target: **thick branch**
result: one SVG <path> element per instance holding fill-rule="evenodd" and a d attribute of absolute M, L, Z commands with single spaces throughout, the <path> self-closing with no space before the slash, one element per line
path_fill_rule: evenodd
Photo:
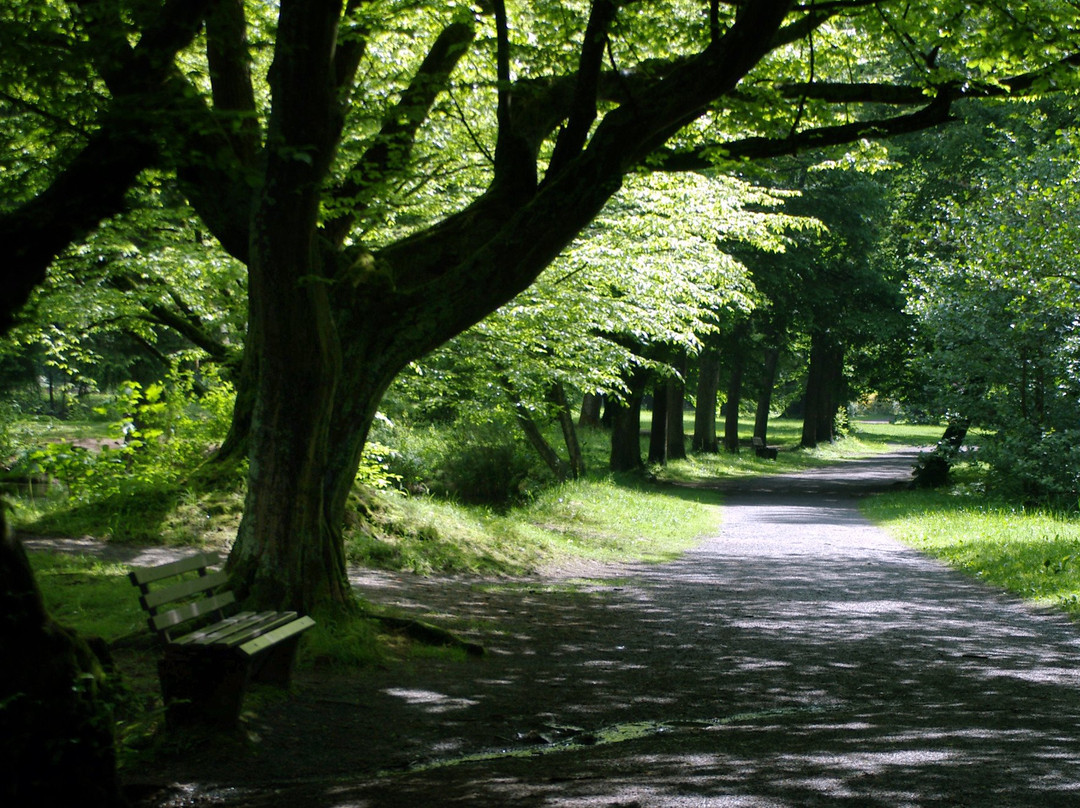
<path fill-rule="evenodd" d="M 21 207 L 0 218 L 0 244 L 4 245 L 7 278 L 0 295 L 0 329 L 9 326 L 16 310 L 24 304 L 34 287 L 43 281 L 48 266 L 61 251 L 93 230 L 102 220 L 122 211 L 126 193 L 143 169 L 153 164 L 159 155 L 153 127 L 161 121 L 146 122 L 143 110 L 152 105 L 171 70 L 176 52 L 191 42 L 206 10 L 207 0 L 175 0 L 168 2 L 134 48 L 119 55 L 126 66 L 111 108 L 100 118 L 100 127 L 90 138 L 85 147 L 55 179 L 45 191 Z"/>
<path fill-rule="evenodd" d="M 666 171 L 699 171 L 714 167 L 721 160 L 746 160 L 763 159 L 795 154 L 805 150 L 845 144 L 864 139 L 880 139 L 923 130 L 951 121 L 951 100 L 947 94 L 927 106 L 913 113 L 886 118 L 804 130 L 784 138 L 753 137 L 719 144 L 693 151 L 659 151 L 648 161 L 651 169 Z"/>
<path fill-rule="evenodd" d="M 595 0 L 585 32 L 581 50 L 573 100 L 566 125 L 559 134 L 548 171 L 557 171 L 583 149 L 597 112 L 597 89 L 609 27 L 616 14 L 617 6 L 613 0 Z"/>
<path fill-rule="evenodd" d="M 240 163 L 250 169 L 255 164 L 261 139 L 251 76 L 244 12 L 242 0 L 217 0 L 206 21 L 207 43 L 206 49 L 215 112 L 230 118 L 226 123 L 226 134 Z"/>

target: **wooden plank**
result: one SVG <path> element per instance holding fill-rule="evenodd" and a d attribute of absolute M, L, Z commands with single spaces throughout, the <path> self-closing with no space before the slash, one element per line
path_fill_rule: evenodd
<path fill-rule="evenodd" d="M 222 586 L 228 582 L 228 575 L 223 571 L 218 571 L 157 589 L 147 593 L 139 599 L 144 609 L 154 612 L 158 606 L 188 598 L 195 594 Z"/>
<path fill-rule="evenodd" d="M 223 635 L 216 638 L 215 644 L 231 647 L 238 646 L 252 639 L 275 629 L 296 619 L 296 612 L 267 612 L 260 614 L 260 621 L 249 626 L 243 632 L 232 632 L 228 635 Z"/>
<path fill-rule="evenodd" d="M 190 620 L 209 614 L 235 602 L 235 595 L 231 592 L 223 592 L 206 598 L 183 605 L 177 608 L 161 613 L 150 618 L 150 623 L 154 630 L 159 632 L 181 624 Z"/>
<path fill-rule="evenodd" d="M 129 572 L 129 578 L 134 585 L 143 585 L 217 564 L 220 559 L 216 554 L 198 553 L 180 560 L 152 567 L 137 567 Z"/>
<path fill-rule="evenodd" d="M 291 622 L 258 637 L 240 646 L 240 651 L 249 656 L 253 655 L 314 626 L 315 622 L 311 617 L 303 616 Z"/>
<path fill-rule="evenodd" d="M 282 617 L 282 613 L 272 612 L 253 613 L 247 611 L 243 620 L 224 620 L 195 633 L 199 635 L 195 640 L 198 644 L 207 645 L 230 646 L 244 641 L 258 635 L 259 631 L 275 627 L 295 616 L 292 612 Z"/>
<path fill-rule="evenodd" d="M 220 621 L 174 639 L 171 643 L 175 645 L 203 644 L 207 637 L 230 626 L 242 624 L 258 617 L 256 613 L 249 611 L 244 611 L 231 616 Z"/>

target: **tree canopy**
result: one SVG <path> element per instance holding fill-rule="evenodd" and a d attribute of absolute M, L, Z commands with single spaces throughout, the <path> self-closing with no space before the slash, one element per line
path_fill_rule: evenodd
<path fill-rule="evenodd" d="M 645 170 L 737 171 L 742 161 L 909 132 L 948 121 L 957 100 L 1049 91 L 1073 80 L 1072 9 L 1063 3 L 912 3 L 857 1 L 646 2 L 429 4 L 388 0 L 282 0 L 277 6 L 232 0 L 86 0 L 55 2 L 14 2 L 0 11 L 1 106 L 12 123 L 1 183 L 7 190 L 0 226 L 9 278 L 0 310 L 6 324 L 58 257 L 87 244 L 101 223 L 123 212 L 151 171 L 166 177 L 219 247 L 247 268 L 248 321 L 235 428 L 251 440 L 246 516 L 229 563 L 242 592 L 263 603 L 308 608 L 349 599 L 339 538 L 343 509 L 379 399 L 400 370 L 523 292 L 586 229 L 633 171 Z"/>

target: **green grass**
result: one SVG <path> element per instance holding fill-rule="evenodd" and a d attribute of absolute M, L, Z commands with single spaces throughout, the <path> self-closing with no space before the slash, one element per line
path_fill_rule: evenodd
<path fill-rule="evenodd" d="M 738 454 L 727 453 L 694 455 L 684 461 L 675 461 L 656 471 L 661 479 L 685 483 L 702 482 L 717 478 L 754 476 L 798 471 L 809 468 L 822 467 L 846 459 L 884 452 L 898 446 L 923 446 L 935 444 L 943 432 L 943 427 L 935 425 L 915 425 L 862 422 L 853 422 L 851 434 L 833 443 L 826 443 L 809 450 L 800 448 L 802 421 L 793 419 L 771 419 L 769 426 L 769 445 L 779 447 L 778 457 L 773 461 L 756 457 L 750 444 L 753 431 L 753 421 L 740 420 L 740 437 L 742 445 Z"/>
<path fill-rule="evenodd" d="M 863 509 L 868 516 L 902 541 L 991 585 L 1020 596 L 1038 605 L 1063 609 L 1075 619 L 1080 619 L 1080 517 L 1074 514 L 1058 514 L 986 500 L 982 495 L 962 486 L 951 490 L 911 491 L 878 496 L 864 502 Z"/>
<path fill-rule="evenodd" d="M 655 487 L 637 480 L 604 477 L 566 483 L 540 492 L 532 502 L 503 513 L 425 498 L 410 498 L 386 493 L 368 505 L 374 530 L 357 528 L 348 533 L 346 547 L 351 561 L 423 573 L 466 572 L 485 574 L 521 574 L 576 558 L 604 561 L 629 560 L 659 561 L 674 558 L 691 546 L 697 538 L 718 526 L 720 500 L 716 493 Z"/>
<path fill-rule="evenodd" d="M 138 594 L 127 578 L 128 567 L 121 564 L 103 562 L 88 556 L 56 553 L 30 553 L 29 558 L 49 613 L 62 624 L 75 628 L 80 633 L 99 637 L 111 641 L 147 630 L 145 616 L 138 603 Z"/>

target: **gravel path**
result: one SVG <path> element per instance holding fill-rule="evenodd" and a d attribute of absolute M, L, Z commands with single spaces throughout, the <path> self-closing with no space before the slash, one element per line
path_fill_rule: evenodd
<path fill-rule="evenodd" d="M 249 761 L 190 755 L 169 772 L 141 773 L 141 783 L 185 782 L 147 798 L 145 805 L 311 806 L 369 808 L 397 806 L 1080 806 L 1080 631 L 1061 617 L 1034 612 L 903 547 L 861 518 L 856 497 L 906 479 L 913 453 L 905 452 L 796 475 L 730 483 L 720 532 L 674 563 L 596 570 L 596 579 L 545 578 L 513 583 L 358 572 L 355 584 L 370 599 L 456 628 L 488 646 L 488 657 L 470 661 L 425 660 L 351 679 L 305 676 L 295 698 L 263 709 L 251 726 L 259 738 Z"/>

